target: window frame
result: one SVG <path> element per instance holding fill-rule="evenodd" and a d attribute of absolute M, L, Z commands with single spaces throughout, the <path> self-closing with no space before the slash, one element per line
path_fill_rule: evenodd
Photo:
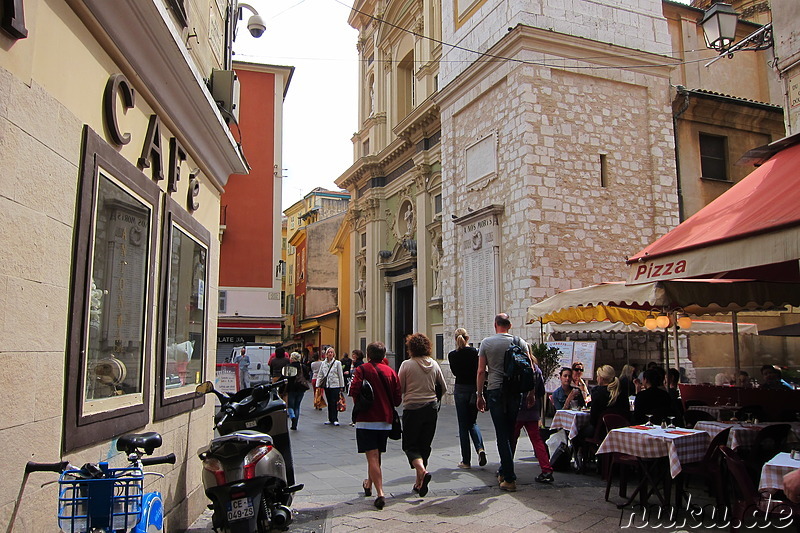
<path fill-rule="evenodd" d="M 700 175 L 702 179 L 723 182 L 731 182 L 731 176 L 729 167 L 728 144 L 728 137 L 724 135 L 719 135 L 699 132 L 698 137 L 698 150 L 700 158 Z M 723 177 L 705 175 L 704 168 L 706 161 L 716 162 L 721 169 L 724 175 Z M 721 149 L 722 155 L 720 158 L 710 154 L 707 149 L 704 153 L 704 138 L 706 142 L 716 141 L 721 143 Z M 712 148 L 706 144 L 706 148 Z"/>
<path fill-rule="evenodd" d="M 172 198 L 166 196 L 161 232 L 161 243 L 159 293 L 158 347 L 155 354 L 156 360 L 156 375 L 157 385 L 155 389 L 154 421 L 163 420 L 203 406 L 205 402 L 205 395 L 196 396 L 194 389 L 171 397 L 166 395 L 165 383 L 168 319 L 169 292 L 170 288 L 172 229 L 176 226 L 206 248 L 205 289 L 205 302 L 203 316 L 204 326 L 204 343 L 201 356 L 202 360 L 201 367 L 206 378 L 207 357 L 209 345 L 209 302 L 209 262 L 211 257 L 210 232 L 205 228 L 187 212 Z"/>
<path fill-rule="evenodd" d="M 101 442 L 145 426 L 149 423 L 150 373 L 152 357 L 152 334 L 154 319 L 153 303 L 155 296 L 157 235 L 162 192 L 158 186 L 108 144 L 88 126 L 84 124 L 79 175 L 76 222 L 73 231 L 73 265 L 71 273 L 69 322 L 67 329 L 64 412 L 62 446 L 65 452 Z M 87 414 L 83 413 L 86 385 L 85 359 L 87 351 L 91 286 L 90 273 L 94 250 L 96 203 L 101 169 L 107 175 L 132 191 L 149 204 L 150 213 L 149 250 L 147 256 L 149 262 L 145 282 L 143 318 L 142 389 L 140 403 Z"/>

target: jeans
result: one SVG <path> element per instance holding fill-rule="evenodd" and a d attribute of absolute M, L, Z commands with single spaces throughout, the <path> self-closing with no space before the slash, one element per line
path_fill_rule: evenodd
<path fill-rule="evenodd" d="M 288 393 L 288 402 L 287 406 L 288 414 L 289 418 L 293 420 L 293 425 L 296 425 L 296 419 L 299 418 L 301 402 L 302 402 L 305 391 L 292 391 Z"/>
<path fill-rule="evenodd" d="M 498 474 L 503 477 L 505 481 L 512 482 L 516 480 L 513 462 L 514 448 L 512 444 L 513 432 L 522 397 L 522 393 L 504 393 L 501 388 L 486 391 L 486 399 L 495 430 L 499 457 L 501 464 Z"/>
<path fill-rule="evenodd" d="M 330 388 L 326 387 L 324 390 L 327 404 L 328 414 L 328 419 L 330 423 L 338 422 L 338 414 L 337 405 L 341 389 L 339 387 L 335 388 Z"/>
<path fill-rule="evenodd" d="M 476 398 L 475 386 L 468 384 L 456 384 L 454 390 L 454 397 L 459 429 L 459 433 L 462 462 L 467 465 L 471 464 L 471 459 L 470 438 L 477 451 L 484 450 L 484 445 L 482 435 L 480 430 L 476 422 L 478 411 L 477 406 L 475 402 Z"/>

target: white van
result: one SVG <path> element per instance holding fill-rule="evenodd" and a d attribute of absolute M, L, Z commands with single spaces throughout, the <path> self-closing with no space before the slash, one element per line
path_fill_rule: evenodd
<path fill-rule="evenodd" d="M 251 387 L 272 381 L 270 375 L 269 361 L 274 355 L 276 347 L 264 345 L 248 345 L 244 347 L 250 360 L 249 373 L 250 383 Z M 240 354 L 243 346 L 233 348 L 230 361 Z"/>

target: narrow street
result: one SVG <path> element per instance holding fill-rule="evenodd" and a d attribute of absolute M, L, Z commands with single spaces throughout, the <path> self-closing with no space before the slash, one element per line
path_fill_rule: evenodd
<path fill-rule="evenodd" d="M 309 392 L 304 399 L 298 431 L 292 433 L 297 480 L 306 484 L 294 501 L 295 518 L 288 530 L 293 533 L 345 533 L 358 531 L 405 532 L 484 532 L 607 531 L 620 529 L 621 511 L 613 504 L 623 502 L 618 493 L 618 479 L 614 480 L 609 503 L 604 500 L 605 483 L 596 474 L 584 475 L 556 472 L 554 485 L 535 484 L 534 479 L 540 472 L 529 441 L 523 433 L 517 449 L 517 493 L 503 493 L 498 488 L 494 472 L 498 465 L 494 433 L 489 413 L 480 413 L 478 422 L 484 437 L 489 462 L 486 466 L 463 470 L 456 467 L 460 459 L 455 409 L 450 404 L 442 407 L 432 454 L 428 468 L 433 477 L 428 495 L 422 499 L 411 492 L 414 476 L 397 441 L 390 441 L 383 462 L 386 507 L 380 512 L 373 505 L 374 497 L 364 498 L 361 485 L 366 473 L 366 460 L 356 452 L 355 429 L 349 425 L 350 412 L 340 413 L 341 427 L 324 426 L 325 411 L 314 411 Z M 721 531 L 687 525 L 682 528 L 665 524 L 643 529 L 641 522 L 636 522 L 629 528 L 649 531 Z M 188 533 L 212 533 L 209 510 L 194 523 Z M 704 490 L 697 485 L 692 492 L 703 496 L 702 504 L 709 503 Z M 636 484 L 631 479 L 628 490 L 629 496 Z M 630 511 L 626 511 L 624 523 L 629 523 Z"/>

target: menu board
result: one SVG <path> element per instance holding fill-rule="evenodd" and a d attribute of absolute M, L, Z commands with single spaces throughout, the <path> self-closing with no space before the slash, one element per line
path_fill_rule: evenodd
<path fill-rule="evenodd" d="M 549 347 L 555 347 L 560 351 L 559 368 L 566 367 L 571 367 L 575 362 L 579 362 L 583 363 L 585 380 L 592 379 L 594 375 L 594 370 L 596 350 L 596 341 L 550 341 L 545 343 Z M 560 386 L 560 379 L 558 373 L 546 380 L 545 387 L 548 392 L 551 392 Z"/>

